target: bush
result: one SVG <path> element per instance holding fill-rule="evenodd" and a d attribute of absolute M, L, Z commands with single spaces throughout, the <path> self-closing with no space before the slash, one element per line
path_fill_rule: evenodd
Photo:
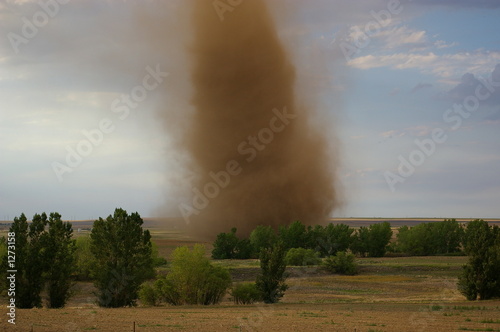
<path fill-rule="evenodd" d="M 158 296 L 159 301 L 167 303 L 173 305 L 180 305 L 184 303 L 184 301 L 181 297 L 181 295 L 172 281 L 168 279 L 164 276 L 156 280 L 154 284 L 154 289 L 157 293 L 157 298 Z"/>
<path fill-rule="evenodd" d="M 319 257 L 319 253 L 318 253 L 311 249 L 297 248 L 289 249 L 286 255 L 285 260 L 286 265 L 297 266 L 304 266 L 317 265 L 322 262 Z"/>
<path fill-rule="evenodd" d="M 142 303 L 147 306 L 157 306 L 159 303 L 159 293 L 157 289 L 155 289 L 154 285 L 151 284 L 151 282 L 146 282 L 141 285 L 141 286 L 139 290 L 139 298 Z"/>
<path fill-rule="evenodd" d="M 159 279 L 156 283 L 160 299 L 172 305 L 189 304 L 201 304 L 206 305 L 219 303 L 222 299 L 231 283 L 231 278 L 229 273 L 225 268 L 213 266 L 205 256 L 205 248 L 200 245 L 195 245 L 192 251 L 187 247 L 179 247 L 175 249 L 172 255 L 170 273 L 165 277 Z"/>
<path fill-rule="evenodd" d="M 266 303 L 274 303 L 278 302 L 288 288 L 288 286 L 285 282 L 287 275 L 285 272 L 286 266 L 285 259 L 286 249 L 284 244 L 280 241 L 272 247 L 274 248 L 269 248 L 261 250 L 260 259 L 261 272 L 257 277 L 256 286 L 262 295 L 263 301 Z"/>
<path fill-rule="evenodd" d="M 234 286 L 231 291 L 231 295 L 233 298 L 235 304 L 252 304 L 262 299 L 262 295 L 258 289 L 255 283 L 241 283 Z"/>
<path fill-rule="evenodd" d="M 324 264 L 324 268 L 330 272 L 338 273 L 345 275 L 354 275 L 358 273 L 358 267 L 355 261 L 355 256 L 351 253 L 343 252 L 339 252 L 334 256 L 330 256 L 325 259 Z"/>

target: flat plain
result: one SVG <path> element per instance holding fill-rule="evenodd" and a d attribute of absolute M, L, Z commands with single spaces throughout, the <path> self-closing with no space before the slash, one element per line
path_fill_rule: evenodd
<path fill-rule="evenodd" d="M 7 324 L 6 306 L 2 305 L 0 311 L 0 331 L 52 331 L 56 332 L 101 331 L 304 331 L 500 331 L 500 300 L 482 301 L 466 301 L 456 288 L 457 276 L 468 257 L 458 256 L 431 256 L 423 257 L 358 258 L 361 273 L 353 277 L 330 274 L 318 267 L 288 267 L 290 276 L 287 282 L 290 287 L 280 303 L 270 305 L 259 303 L 251 305 L 235 305 L 228 294 L 218 306 L 170 306 L 148 307 L 139 305 L 132 308 L 104 309 L 96 306 L 91 283 L 78 282 L 74 288 L 74 295 L 64 309 L 17 309 L 16 324 Z M 197 242 L 187 236 L 180 230 L 151 227 L 154 242 L 158 244 L 160 255 L 167 257 L 179 245 L 192 245 Z M 230 269 L 234 282 L 254 281 L 259 269 L 259 260 L 227 260 L 213 262 Z M 83 236 L 88 232 L 82 228 L 76 235 Z M 205 243 L 209 255 L 211 248 L 211 243 Z M 360 226 L 353 223 L 344 222 L 353 227 Z M 79 228 L 75 222 L 73 228 Z"/>

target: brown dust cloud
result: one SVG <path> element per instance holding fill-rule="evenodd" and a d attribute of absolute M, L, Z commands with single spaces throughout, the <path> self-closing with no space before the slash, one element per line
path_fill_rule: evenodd
<path fill-rule="evenodd" d="M 239 235 L 247 235 L 258 225 L 270 225 L 275 228 L 298 220 L 309 225 L 324 223 L 338 205 L 339 190 L 336 185 L 337 160 L 328 137 L 318 124 L 315 107 L 302 104 L 297 97 L 297 76 L 290 52 L 281 42 L 267 3 L 262 0 L 247 0 L 229 10 L 217 13 L 211 0 L 194 0 L 184 2 L 190 11 L 191 37 L 185 48 L 189 71 L 190 92 L 187 98 L 191 111 L 185 111 L 188 119 L 176 127 L 172 111 L 167 109 L 160 110 L 160 118 L 176 137 L 174 148 L 185 156 L 181 164 L 192 176 L 178 192 L 186 193 L 176 206 L 178 214 L 182 216 L 193 236 L 210 238 L 235 226 Z M 173 112 L 184 112 L 180 109 Z"/>

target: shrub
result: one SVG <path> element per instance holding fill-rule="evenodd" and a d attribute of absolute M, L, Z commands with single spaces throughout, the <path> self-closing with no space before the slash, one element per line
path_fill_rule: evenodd
<path fill-rule="evenodd" d="M 231 295 L 233 298 L 235 304 L 251 304 L 262 299 L 262 295 L 258 289 L 255 283 L 241 283 L 234 286 L 231 290 Z"/>
<path fill-rule="evenodd" d="M 288 250 L 285 259 L 286 265 L 297 266 L 302 266 L 317 265 L 322 261 L 319 257 L 319 253 L 311 249 L 297 248 L 293 248 Z"/>
<path fill-rule="evenodd" d="M 285 282 L 287 275 L 285 272 L 286 266 L 285 259 L 286 249 L 284 244 L 280 241 L 271 248 L 261 250 L 260 259 L 261 273 L 257 276 L 256 285 L 257 289 L 261 292 L 264 303 L 274 303 L 278 302 L 288 288 L 288 286 Z"/>
<path fill-rule="evenodd" d="M 157 306 L 159 303 L 159 294 L 160 294 L 157 289 L 155 289 L 154 285 L 151 284 L 151 282 L 146 282 L 141 285 L 141 286 L 139 290 L 139 298 L 142 303 L 147 306 Z"/>
<path fill-rule="evenodd" d="M 325 259 L 324 264 L 324 268 L 328 271 L 346 275 L 354 275 L 358 273 L 358 267 L 355 261 L 355 256 L 351 253 L 343 252 L 339 252 L 334 256 L 330 256 Z"/>
<path fill-rule="evenodd" d="M 154 290 L 157 292 L 158 300 L 173 305 L 180 305 L 184 303 L 184 301 L 181 297 L 180 293 L 177 289 L 172 280 L 170 280 L 163 276 L 156 280 L 154 284 Z"/>
<path fill-rule="evenodd" d="M 156 286 L 159 291 L 162 300 L 173 305 L 188 304 L 201 304 L 206 305 L 219 303 L 222 299 L 231 283 L 231 278 L 229 272 L 225 269 L 221 267 L 216 267 L 211 264 L 209 260 L 205 257 L 205 248 L 200 245 L 195 245 L 192 251 L 187 247 L 179 247 L 175 249 L 172 255 L 170 273 L 165 277 L 161 278 L 157 281 Z"/>

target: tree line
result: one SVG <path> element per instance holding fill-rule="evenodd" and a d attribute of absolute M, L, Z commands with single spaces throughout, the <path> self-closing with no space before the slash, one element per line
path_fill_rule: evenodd
<path fill-rule="evenodd" d="M 440 222 L 422 223 L 413 227 L 403 226 L 398 228 L 395 239 L 392 239 L 392 231 L 389 222 L 384 222 L 354 229 L 344 224 L 330 224 L 326 226 L 306 226 L 297 221 L 287 226 L 281 226 L 276 233 L 270 226 L 257 226 L 250 234 L 249 238 L 238 238 L 236 227 L 227 233 L 220 233 L 213 244 L 212 259 L 242 259 L 255 258 L 261 252 L 268 249 L 277 241 L 284 243 L 286 250 L 285 263 L 289 265 L 321 265 L 329 271 L 344 274 L 356 274 L 357 270 L 354 255 L 361 257 L 381 257 L 387 254 L 415 256 L 444 255 L 465 255 L 469 257 L 458 279 L 458 289 L 468 300 L 500 298 L 500 228 L 480 219 L 473 220 L 464 225 L 459 223 L 454 219 L 446 219 Z M 326 257 L 323 261 L 320 257 Z"/>
<path fill-rule="evenodd" d="M 466 255 L 465 249 L 466 227 L 453 219 L 446 219 L 439 222 L 422 223 L 413 227 L 403 226 L 398 228 L 394 239 L 390 222 L 375 223 L 367 227 L 353 228 L 345 224 L 335 224 L 307 226 L 298 221 L 286 226 L 280 226 L 277 231 L 269 226 L 258 226 L 250 233 L 249 237 L 238 237 L 236 227 L 229 232 L 219 234 L 213 244 L 212 258 L 217 259 L 246 259 L 258 257 L 260 250 L 271 246 L 275 241 L 280 240 L 284 242 L 287 249 L 296 248 L 301 248 L 313 250 L 321 257 L 336 255 L 337 252 L 350 251 L 360 257 L 381 257 L 387 254 L 396 255 L 420 256 L 437 255 Z"/>

